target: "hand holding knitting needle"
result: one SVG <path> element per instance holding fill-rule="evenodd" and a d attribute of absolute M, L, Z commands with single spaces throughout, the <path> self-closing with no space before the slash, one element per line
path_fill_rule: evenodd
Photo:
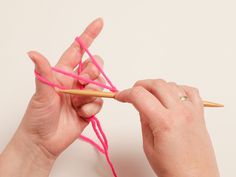
<path fill-rule="evenodd" d="M 174 176 L 179 177 L 199 176 L 206 177 L 214 177 L 219 176 L 213 149 L 204 121 L 203 107 L 222 107 L 223 105 L 206 101 L 202 101 L 200 97 L 197 89 L 187 86 L 180 86 L 174 83 L 168 83 L 163 80 L 143 80 L 136 83 L 133 88 L 122 91 L 117 93 L 88 90 L 58 90 L 59 92 L 67 94 L 84 95 L 88 95 L 98 97 L 114 98 L 122 102 L 128 102 L 134 105 L 140 114 L 143 138 L 144 150 L 151 165 L 154 170 L 159 177 L 170 177 Z"/>
<path fill-rule="evenodd" d="M 136 83 L 133 88 L 122 91 L 116 94 L 115 99 L 133 104 L 139 113 L 142 127 L 143 143 L 144 150 L 149 161 L 153 169 L 159 177 L 218 177 L 219 173 L 217 167 L 215 156 L 211 141 L 205 125 L 202 100 L 197 89 L 187 86 L 181 86 L 174 83 L 168 83 L 163 80 L 143 80 Z M 184 96 L 188 99 L 183 100 L 179 99 Z"/>

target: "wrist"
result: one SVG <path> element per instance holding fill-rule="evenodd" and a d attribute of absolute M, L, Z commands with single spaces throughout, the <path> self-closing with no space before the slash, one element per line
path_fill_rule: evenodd
<path fill-rule="evenodd" d="M 38 144 L 33 141 L 32 138 L 19 128 L 12 139 L 3 152 L 0 157 L 0 176 L 15 176 L 20 177 L 27 176 L 44 177 L 48 176 L 51 169 L 56 158 L 46 150 Z"/>

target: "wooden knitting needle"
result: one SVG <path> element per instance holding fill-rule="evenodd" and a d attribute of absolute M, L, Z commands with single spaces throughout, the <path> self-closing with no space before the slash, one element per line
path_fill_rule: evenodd
<path fill-rule="evenodd" d="M 95 90 L 85 90 L 73 89 L 63 90 L 59 89 L 58 91 L 62 93 L 70 94 L 79 95 L 89 96 L 100 97 L 109 98 L 113 98 L 115 97 L 115 93 L 111 92 L 93 91 Z"/>
<path fill-rule="evenodd" d="M 71 89 L 65 90 L 57 89 L 58 92 L 68 94 L 80 95 L 89 96 L 99 97 L 110 98 L 114 98 L 116 93 L 110 92 L 97 91 L 91 90 L 85 90 Z M 204 108 L 205 107 L 224 107 L 224 105 L 217 103 L 207 101 L 203 101 Z"/>

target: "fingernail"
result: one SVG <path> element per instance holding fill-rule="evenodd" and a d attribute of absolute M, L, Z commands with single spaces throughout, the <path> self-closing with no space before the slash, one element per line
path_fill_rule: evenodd
<path fill-rule="evenodd" d="M 90 78 L 88 74 L 80 74 L 82 75 L 78 75 L 83 78 L 88 79 Z M 88 83 L 88 82 L 81 80 L 79 80 L 79 83 L 83 85 L 89 84 Z"/>

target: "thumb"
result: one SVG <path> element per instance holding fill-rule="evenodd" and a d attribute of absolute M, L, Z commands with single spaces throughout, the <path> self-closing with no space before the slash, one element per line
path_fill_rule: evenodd
<path fill-rule="evenodd" d="M 44 56 L 39 53 L 34 51 L 30 51 L 29 53 L 28 51 L 28 55 L 35 65 L 35 71 L 43 78 L 51 82 L 54 82 L 54 80 L 52 72 L 51 67 L 48 61 Z M 53 88 L 40 81 L 36 78 L 36 95 L 37 95 L 41 98 L 51 98 L 51 97 L 55 92 Z"/>

